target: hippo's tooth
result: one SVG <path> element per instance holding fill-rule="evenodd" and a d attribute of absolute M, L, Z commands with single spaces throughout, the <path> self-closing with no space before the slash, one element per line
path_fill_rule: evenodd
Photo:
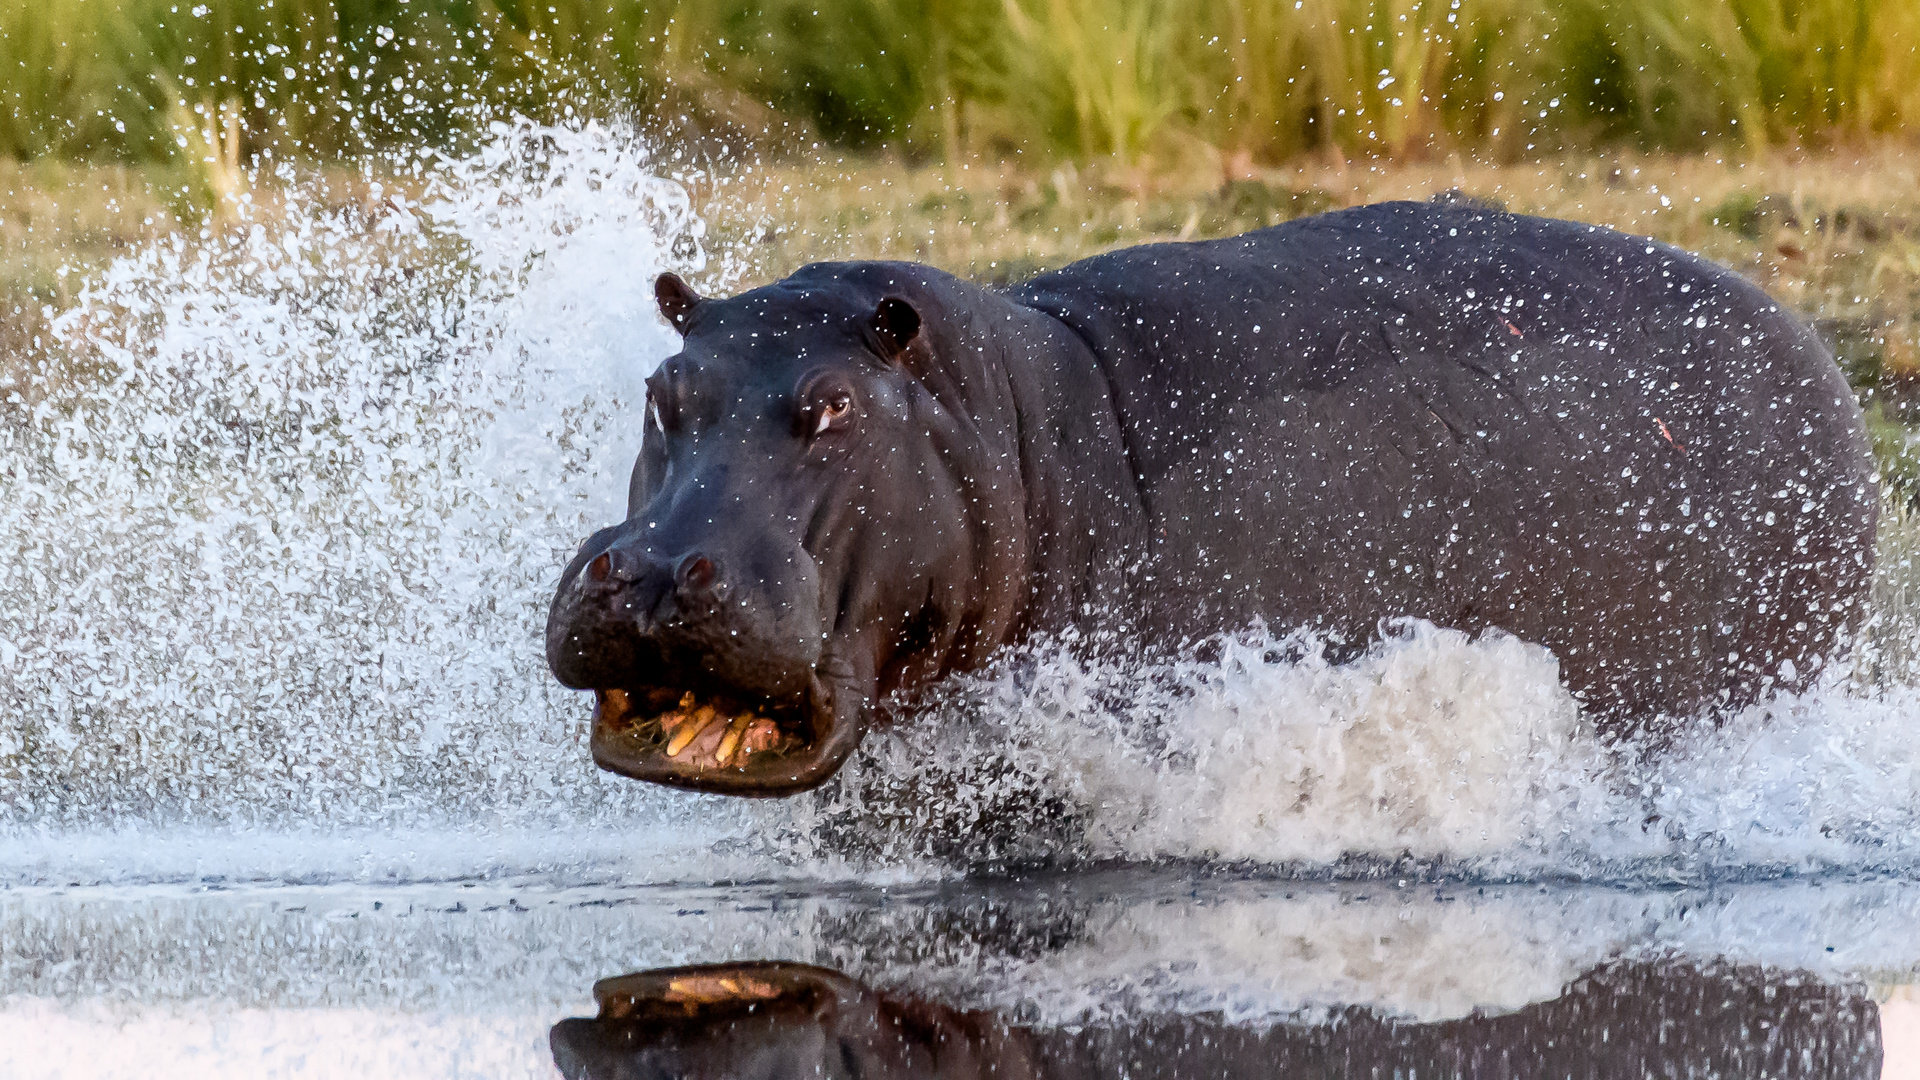
<path fill-rule="evenodd" d="M 686 976 L 670 980 L 663 998 L 666 1002 L 691 1005 L 717 1003 L 731 999 L 767 999 L 780 996 L 779 989 L 767 981 L 742 976 L 709 974 Z"/>
<path fill-rule="evenodd" d="M 711 710 L 702 710 L 679 728 L 668 745 L 666 753 L 669 758 L 676 758 L 699 735 L 711 724 L 716 717 Z"/>
<path fill-rule="evenodd" d="M 693 1004 L 712 1004 L 740 997 L 766 997 L 775 995 L 761 992 L 761 988 L 752 980 L 745 980 L 745 986 L 735 977 L 715 975 L 695 975 L 670 980 L 664 998 L 667 1002 Z"/>
<path fill-rule="evenodd" d="M 716 752 L 716 761 L 718 765 L 725 766 L 732 760 L 754 718 L 752 713 L 744 712 L 733 719 L 726 734 Z"/>

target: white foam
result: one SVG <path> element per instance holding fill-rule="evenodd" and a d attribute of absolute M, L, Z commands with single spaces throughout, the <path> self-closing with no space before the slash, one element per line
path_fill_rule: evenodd
<path fill-rule="evenodd" d="M 1065 852 L 1088 859 L 1200 859 L 1372 872 L 1412 862 L 1422 871 L 1495 878 L 1573 875 L 1609 879 L 1686 880 L 1832 871 L 1906 872 L 1920 855 L 1919 692 L 1902 684 L 1866 692 L 1840 680 L 1745 711 L 1721 725 L 1697 724 L 1650 746 L 1608 744 L 1585 722 L 1546 651 L 1500 634 L 1480 637 L 1408 622 L 1352 662 L 1330 666 L 1309 639 L 1256 632 L 1226 642 L 1220 660 L 1089 664 L 1063 648 L 1040 650 L 944 687 L 932 711 L 868 741 L 832 795 L 805 811 L 818 829 L 859 840 L 891 856 L 959 854 L 972 861 L 1045 858 Z"/>

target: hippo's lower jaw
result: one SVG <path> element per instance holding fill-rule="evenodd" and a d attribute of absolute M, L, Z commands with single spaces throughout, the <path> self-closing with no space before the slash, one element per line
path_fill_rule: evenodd
<path fill-rule="evenodd" d="M 600 768 L 636 779 L 704 792 L 748 796 L 785 796 L 815 787 L 834 774 L 857 746 L 866 726 L 865 698 L 814 675 L 805 700 L 786 705 L 747 702 L 720 695 L 702 701 L 695 693 L 663 689 L 597 689 L 591 744 L 592 758 Z"/>

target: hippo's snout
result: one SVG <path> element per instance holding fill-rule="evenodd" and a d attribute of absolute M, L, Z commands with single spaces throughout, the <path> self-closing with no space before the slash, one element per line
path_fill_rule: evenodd
<path fill-rule="evenodd" d="M 637 668 L 660 667 L 679 646 L 693 646 L 706 639 L 738 639 L 742 623 L 753 623 L 755 612 L 726 610 L 722 605 L 732 591 L 714 557 L 696 550 L 672 557 L 616 538 L 608 542 L 601 533 L 587 543 L 564 576 L 550 615 L 547 636 L 548 663 L 559 682 L 579 690 L 626 684 Z M 722 631 L 717 624 L 733 622 Z"/>
<path fill-rule="evenodd" d="M 595 762 L 611 771 L 671 785 L 738 794 L 785 794 L 813 786 L 834 771 L 860 739 L 871 689 L 847 664 L 827 660 L 813 562 L 800 550 L 756 553 L 704 545 L 676 551 L 651 542 L 630 523 L 589 537 L 563 575 L 549 618 L 546 641 L 549 665 L 563 685 L 597 692 L 592 743 Z"/>
<path fill-rule="evenodd" d="M 579 690 L 608 685 L 640 665 L 643 654 L 657 650 L 657 642 L 650 640 L 670 605 L 677 606 L 670 569 L 644 554 L 608 547 L 567 569 L 551 609 L 547 632 L 547 654 L 551 671 L 562 684 Z"/>
<path fill-rule="evenodd" d="M 588 562 L 581 580 L 582 590 L 588 592 L 623 593 L 642 601 L 641 608 L 651 613 L 660 599 L 672 599 L 679 611 L 697 611 L 726 596 L 727 585 L 713 559 L 704 553 L 696 551 L 684 554 L 671 565 L 648 551 L 634 552 L 617 544 L 609 547 Z"/>

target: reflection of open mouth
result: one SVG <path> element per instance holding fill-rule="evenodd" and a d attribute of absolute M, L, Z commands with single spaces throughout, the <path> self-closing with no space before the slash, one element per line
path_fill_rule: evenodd
<path fill-rule="evenodd" d="M 725 692 L 663 687 L 597 689 L 592 738 L 593 757 L 601 768 L 639 779 L 701 790 L 741 794 L 780 795 L 811 787 L 833 771 L 825 759 L 836 721 L 829 690 L 816 678 L 805 700 L 774 701 Z"/>
<path fill-rule="evenodd" d="M 559 1021 L 549 1034 L 555 1065 L 567 1080 L 636 1080 L 640 1077 L 710 1078 L 714 1080 L 813 1080 L 826 1076 L 906 1077 L 923 1074 L 889 1067 L 891 1056 L 876 1057 L 868 1043 L 887 1037 L 885 1022 L 860 1006 L 872 999 L 863 987 L 835 971 L 792 962 L 745 962 L 660 969 L 601 980 L 593 988 L 600 1015 Z"/>
<path fill-rule="evenodd" d="M 835 996 L 839 983 L 852 984 L 837 972 L 796 963 L 776 962 L 750 962 L 688 967 L 632 974 L 600 981 L 594 988 L 602 1022 L 702 1016 L 709 1019 L 734 1012 L 755 1012 L 775 1005 L 810 1006 L 819 995 Z"/>

